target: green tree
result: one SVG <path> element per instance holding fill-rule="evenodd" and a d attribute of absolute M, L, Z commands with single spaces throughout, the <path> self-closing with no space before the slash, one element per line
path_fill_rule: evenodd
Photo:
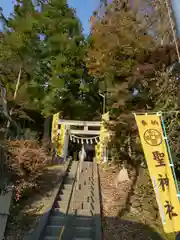
<path fill-rule="evenodd" d="M 82 117 L 89 116 L 82 111 L 88 109 L 91 104 L 88 103 L 89 94 L 92 93 L 92 78 L 89 77 L 84 63 L 84 57 L 86 54 L 88 44 L 83 37 L 81 24 L 74 10 L 68 6 L 66 1 L 50 0 L 52 1 L 37 1 L 36 5 L 30 0 L 20 0 L 14 7 L 14 11 L 10 18 L 6 19 L 2 16 L 4 24 L 3 39 L 1 43 L 2 48 L 1 61 L 5 67 L 7 63 L 11 65 L 15 76 L 9 82 L 10 74 L 3 74 L 7 86 L 9 95 L 14 91 L 19 70 L 22 69 L 22 73 L 21 78 L 17 101 L 24 105 L 28 108 L 32 108 L 42 112 L 45 116 L 59 111 L 63 112 L 64 117 L 74 118 L 78 118 L 78 115 Z"/>
<path fill-rule="evenodd" d="M 26 104 L 29 96 L 28 90 L 35 73 L 38 60 L 37 56 L 38 56 L 40 38 L 39 38 L 37 30 L 38 18 L 39 13 L 35 9 L 35 7 L 30 0 L 26 1 L 17 1 L 17 3 L 14 7 L 14 11 L 9 18 L 4 21 L 4 38 L 2 44 L 4 50 L 1 55 L 1 61 L 5 64 L 10 64 L 14 73 L 14 77 L 9 81 L 9 79 L 6 80 L 6 75 L 5 78 L 5 84 L 8 90 L 8 94 L 12 96 L 16 86 L 16 83 L 19 71 L 22 70 L 22 72 L 18 94 L 17 101 Z"/>
<path fill-rule="evenodd" d="M 47 85 L 47 96 L 43 99 L 44 111 L 45 114 L 52 113 L 58 110 L 62 110 L 64 117 L 75 118 L 89 116 L 84 114 L 83 109 L 86 109 L 86 101 L 89 91 L 89 86 L 92 82 L 87 73 L 84 62 L 84 57 L 86 54 L 87 44 L 82 33 L 82 27 L 80 22 L 77 18 L 74 9 L 69 8 L 66 1 L 61 1 L 53 0 L 46 3 L 41 3 L 41 19 L 40 26 L 44 44 L 43 53 L 44 58 L 48 63 L 50 70 Z"/>

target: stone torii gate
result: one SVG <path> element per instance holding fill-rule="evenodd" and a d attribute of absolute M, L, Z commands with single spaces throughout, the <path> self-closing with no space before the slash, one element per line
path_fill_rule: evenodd
<path fill-rule="evenodd" d="M 57 154 L 61 159 L 66 160 L 67 158 L 68 152 L 69 140 L 74 141 L 76 141 L 84 145 L 85 141 L 86 143 L 90 143 L 92 144 L 94 140 L 96 144 L 96 153 L 99 152 L 99 159 L 104 159 L 106 154 L 106 144 L 103 143 L 105 138 L 107 138 L 108 133 L 107 128 L 106 130 L 102 121 L 86 121 L 70 120 L 60 119 L 59 114 L 59 113 L 53 115 L 52 128 L 51 138 L 53 143 L 55 143 L 56 147 Z M 104 120 L 108 120 L 108 113 L 107 113 L 102 116 L 103 121 Z"/>
<path fill-rule="evenodd" d="M 68 152 L 69 140 L 73 139 L 71 138 L 77 138 L 78 140 L 81 144 L 86 143 L 83 141 L 94 139 L 92 138 L 96 139 L 99 138 L 100 132 L 101 121 L 85 121 L 69 120 L 59 119 L 58 125 L 59 130 L 58 130 L 60 135 L 61 133 L 61 126 L 65 125 L 64 126 L 65 131 L 64 132 L 64 143 L 62 147 L 62 153 L 64 160 L 66 160 Z M 84 135 L 88 137 L 83 137 Z"/>

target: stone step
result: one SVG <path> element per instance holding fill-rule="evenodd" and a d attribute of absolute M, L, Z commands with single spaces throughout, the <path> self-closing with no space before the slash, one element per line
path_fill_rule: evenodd
<path fill-rule="evenodd" d="M 84 186 L 93 186 L 94 185 L 92 181 L 90 179 L 90 182 L 88 178 L 84 179 L 82 179 L 82 184 L 83 182 Z"/>
<path fill-rule="evenodd" d="M 75 176 L 76 170 L 75 168 L 71 168 L 71 169 L 68 173 L 67 177 L 69 178 L 73 178 L 74 180 Z"/>
<path fill-rule="evenodd" d="M 75 240 L 93 240 L 93 238 L 88 238 L 80 237 L 76 237 L 72 239 Z"/>
<path fill-rule="evenodd" d="M 72 163 L 68 168 L 68 171 L 66 172 L 70 172 L 72 167 Z"/>
<path fill-rule="evenodd" d="M 80 196 L 80 197 L 83 196 L 87 196 L 89 193 L 89 195 L 93 195 L 94 193 L 95 192 L 91 189 L 79 189 L 79 187 L 76 191 L 76 193 L 75 193 L 77 197 Z"/>
<path fill-rule="evenodd" d="M 76 187 L 76 195 L 82 194 L 82 197 L 84 193 L 90 193 L 90 194 L 94 192 L 92 188 L 87 188 L 83 186 L 79 186 L 81 187 L 78 186 L 78 189 L 76 185 Z"/>
<path fill-rule="evenodd" d="M 92 217 L 93 216 L 93 212 L 89 210 L 85 209 L 81 209 L 83 210 L 78 210 L 76 215 L 79 216 L 84 216 L 87 217 L 85 216 L 89 217 L 88 216 Z"/>
<path fill-rule="evenodd" d="M 84 181 L 79 181 L 79 183 L 77 183 L 76 187 L 78 185 L 79 187 L 79 184 L 82 190 L 84 189 L 87 189 L 92 190 L 93 189 L 94 191 L 94 186 L 93 185 L 86 182 L 86 185 L 84 185 Z"/>
<path fill-rule="evenodd" d="M 52 210 L 52 214 L 53 218 L 55 216 L 61 217 L 65 217 L 66 215 L 64 212 L 63 214 L 59 208 L 55 208 Z"/>
<path fill-rule="evenodd" d="M 65 195 L 70 196 L 71 192 L 71 189 L 62 189 L 61 191 L 61 195 Z"/>
<path fill-rule="evenodd" d="M 93 234 L 92 227 L 86 227 L 82 226 L 84 227 L 76 227 L 74 230 L 72 227 L 72 232 L 73 232 L 75 237 L 77 238 L 78 237 L 85 239 L 86 238 L 91 238 Z"/>
<path fill-rule="evenodd" d="M 92 196 L 91 198 L 90 194 L 87 194 L 83 195 L 75 195 L 74 200 L 75 198 L 75 202 L 90 202 L 92 200 Z"/>
<path fill-rule="evenodd" d="M 81 180 L 77 183 L 81 183 L 83 187 L 92 186 L 94 186 L 94 184 L 90 181 L 87 179 L 79 179 Z"/>
<path fill-rule="evenodd" d="M 78 226 L 91 227 L 93 223 L 93 220 L 90 216 L 89 218 L 85 217 L 76 217 L 72 224 L 74 226 Z"/>
<path fill-rule="evenodd" d="M 60 234 L 63 229 L 63 226 L 53 225 L 48 225 L 46 228 L 45 232 L 45 236 L 48 236 L 59 237 Z"/>
<path fill-rule="evenodd" d="M 67 175 L 65 180 L 68 179 L 75 180 L 75 171 L 70 171 Z"/>
<path fill-rule="evenodd" d="M 55 208 L 66 209 L 66 211 L 68 207 L 68 203 L 70 202 L 66 201 L 56 201 L 55 204 Z"/>
<path fill-rule="evenodd" d="M 72 185 L 73 184 L 75 179 L 73 178 L 69 178 L 69 177 L 65 179 L 64 184 L 68 184 Z"/>
<path fill-rule="evenodd" d="M 70 193 L 68 194 L 64 194 L 66 195 L 60 194 L 59 195 L 57 198 L 58 201 L 68 202 L 70 197 Z"/>
<path fill-rule="evenodd" d="M 44 240 L 59 240 L 59 237 L 47 236 L 42 239 Z"/>
<path fill-rule="evenodd" d="M 90 198 L 91 197 L 91 193 L 89 192 L 78 192 L 80 193 L 76 192 L 75 195 L 74 199 L 77 201 L 88 202 L 88 196 Z"/>
<path fill-rule="evenodd" d="M 59 201 L 68 202 L 71 194 L 71 191 L 64 191 L 66 192 L 61 192 L 57 197 L 57 201 Z"/>
<path fill-rule="evenodd" d="M 64 207 L 56 207 L 58 208 L 54 208 L 53 211 L 57 211 L 58 213 L 58 211 L 63 214 L 66 214 L 67 212 L 67 207 L 62 208 Z"/>
<path fill-rule="evenodd" d="M 76 208 L 79 209 L 77 208 L 82 209 L 92 209 L 93 207 L 93 205 L 91 203 L 87 202 L 73 202 L 72 207 L 74 208 Z"/>
<path fill-rule="evenodd" d="M 66 182 L 63 186 L 63 190 L 71 190 L 73 186 L 72 184 L 66 184 Z"/>
<path fill-rule="evenodd" d="M 77 161 L 73 161 L 72 164 L 72 166 L 76 166 L 77 168 L 78 162 Z"/>
<path fill-rule="evenodd" d="M 94 207 L 92 203 L 87 202 L 83 202 L 82 206 L 83 204 L 82 209 L 93 209 Z"/>
<path fill-rule="evenodd" d="M 74 162 L 71 166 L 71 172 L 75 174 L 77 167 L 77 163 Z"/>
<path fill-rule="evenodd" d="M 90 201 L 90 196 L 86 195 L 87 196 L 79 197 L 80 196 L 75 197 L 75 201 L 72 202 L 75 203 L 89 203 Z"/>
<path fill-rule="evenodd" d="M 56 216 L 51 216 L 49 220 L 49 225 L 56 225 L 63 226 L 66 222 L 66 217 Z"/>
<path fill-rule="evenodd" d="M 71 203 L 71 208 L 74 209 L 82 209 L 82 202 L 80 201 L 75 202 Z"/>

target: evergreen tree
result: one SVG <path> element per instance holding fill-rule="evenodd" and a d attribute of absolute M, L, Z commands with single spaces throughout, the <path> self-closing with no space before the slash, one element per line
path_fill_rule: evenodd
<path fill-rule="evenodd" d="M 14 70 L 14 78 L 9 82 L 9 74 L 3 76 L 7 78 L 6 83 L 9 95 L 13 96 L 19 70 L 22 70 L 20 85 L 18 95 L 17 102 L 22 104 L 28 108 L 32 108 L 42 112 L 45 116 L 62 110 L 64 117 L 72 118 L 87 117 L 94 114 L 85 114 L 82 110 L 89 109 L 88 99 L 90 92 L 92 95 L 92 80 L 88 75 L 84 62 L 84 58 L 88 45 L 83 36 L 81 24 L 73 8 L 69 8 L 66 1 L 50 0 L 52 1 L 37 1 L 36 5 L 32 0 L 19 0 L 14 7 L 14 11 L 10 18 L 6 19 L 2 16 L 4 26 L 3 39 L 0 44 L 4 50 L 1 55 L 1 61 L 3 65 L 10 64 Z M 95 94 L 97 96 L 98 90 Z"/>
<path fill-rule="evenodd" d="M 30 97 L 28 90 L 32 83 L 38 60 L 39 46 L 40 39 L 37 31 L 38 17 L 39 13 L 35 10 L 35 6 L 33 4 L 30 0 L 17 1 L 17 3 L 14 7 L 14 11 L 9 18 L 5 21 L 4 28 L 5 29 L 4 34 L 3 45 L 4 51 L 1 56 L 1 62 L 11 64 L 14 71 L 15 75 L 10 81 L 8 80 L 5 84 L 8 89 L 8 94 L 12 96 L 15 89 L 18 75 L 21 68 L 23 74 L 21 75 L 20 84 L 16 101 L 19 103 L 20 100 L 21 104 L 26 99 L 28 104 L 28 98 L 26 94 Z"/>

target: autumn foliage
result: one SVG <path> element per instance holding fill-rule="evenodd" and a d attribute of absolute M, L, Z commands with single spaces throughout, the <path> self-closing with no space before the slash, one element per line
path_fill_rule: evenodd
<path fill-rule="evenodd" d="M 46 152 L 40 145 L 37 141 L 31 141 L 18 140 L 14 141 L 9 141 L 8 144 L 8 164 L 10 175 L 11 173 L 12 180 L 15 184 L 16 194 L 15 192 L 15 197 L 16 201 L 17 201 L 21 200 L 19 199 L 25 196 L 31 191 L 38 188 L 38 179 L 41 175 L 45 166 L 46 166 L 48 161 L 48 157 Z"/>
<path fill-rule="evenodd" d="M 91 27 L 90 45 L 86 61 L 89 72 L 93 77 L 99 80 L 99 86 L 102 92 L 106 93 L 106 107 L 115 123 L 108 127 L 115 132 L 114 139 L 112 139 L 113 145 L 115 145 L 119 155 L 122 160 L 128 160 L 136 166 L 143 160 L 140 143 L 133 113 L 145 112 L 179 110 L 179 84 L 175 77 L 171 76 L 167 70 L 173 63 L 177 61 L 176 47 L 172 43 L 172 34 L 169 30 L 167 15 L 163 17 L 157 13 L 165 13 L 162 9 L 166 6 L 160 6 L 155 0 L 151 1 L 140 0 L 138 6 L 131 6 L 130 1 L 121 1 L 115 0 L 100 12 L 96 11 L 91 21 Z M 165 115 L 168 133 L 173 150 L 179 152 L 174 140 L 178 133 L 177 128 L 174 123 L 178 120 L 177 115 L 173 121 L 172 117 Z M 148 12 L 149 6 L 149 2 L 152 2 L 152 11 Z M 177 153 L 175 161 L 177 163 L 179 157 Z M 144 7 L 142 12 L 140 6 Z"/>

